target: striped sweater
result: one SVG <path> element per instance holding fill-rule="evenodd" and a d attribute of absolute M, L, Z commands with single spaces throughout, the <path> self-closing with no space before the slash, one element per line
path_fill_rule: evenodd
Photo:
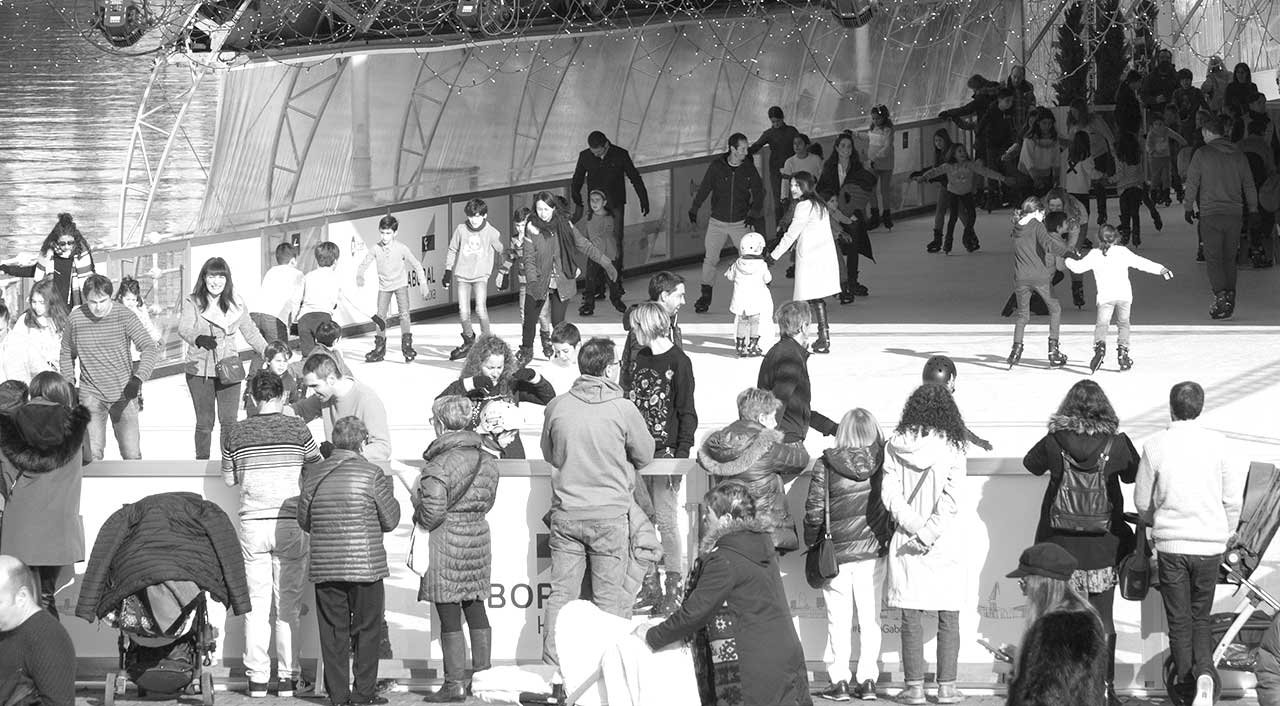
<path fill-rule="evenodd" d="M 159 347 L 136 314 L 124 306 L 116 304 L 102 319 L 91 316 L 86 305 L 77 306 L 71 313 L 63 336 L 59 365 L 61 375 L 69 381 L 74 381 L 75 362 L 78 357 L 80 364 L 79 390 L 112 404 L 121 399 L 124 387 L 133 375 L 144 381 L 150 377 L 159 355 Z M 130 342 L 136 347 L 140 354 L 137 370 L 133 371 Z"/>
<path fill-rule="evenodd" d="M 304 421 L 274 412 L 250 417 L 235 424 L 224 437 L 222 453 L 222 474 L 227 486 L 241 486 L 240 518 L 245 519 L 295 519 L 300 475 L 303 464 L 318 462 L 321 458 L 318 448 Z"/>

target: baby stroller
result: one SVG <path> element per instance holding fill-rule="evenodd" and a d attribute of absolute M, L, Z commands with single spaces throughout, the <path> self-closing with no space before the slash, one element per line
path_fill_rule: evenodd
<path fill-rule="evenodd" d="M 1273 464 L 1253 462 L 1250 466 L 1246 482 L 1241 515 L 1234 542 L 1224 555 L 1218 583 L 1236 586 L 1240 599 L 1233 612 L 1218 613 L 1211 616 L 1211 628 L 1215 644 L 1213 662 L 1219 670 L 1253 672 L 1256 660 L 1256 653 L 1265 633 L 1280 610 L 1280 601 L 1250 580 L 1280 526 L 1280 475 Z M 1167 693 L 1174 706 L 1185 706 L 1191 702 L 1185 693 L 1174 689 L 1175 668 L 1171 654 L 1165 659 L 1163 672 Z M 1215 702 L 1220 694 L 1220 684 L 1215 679 Z M 1270 613 L 1263 610 L 1264 603 Z"/>
<path fill-rule="evenodd" d="M 217 630 L 207 620 L 207 596 L 191 582 L 167 582 L 127 596 L 118 608 L 105 615 L 104 621 L 118 629 L 119 671 L 106 673 L 103 706 L 113 706 L 115 695 L 124 695 L 128 680 L 136 685 L 138 696 L 160 695 L 199 694 L 205 706 L 213 706 L 214 694 L 210 655 L 216 648 Z"/>

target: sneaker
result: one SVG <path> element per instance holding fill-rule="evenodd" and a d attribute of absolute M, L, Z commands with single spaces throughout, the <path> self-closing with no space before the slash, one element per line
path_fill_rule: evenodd
<path fill-rule="evenodd" d="M 894 696 L 895 701 L 912 706 L 919 706 L 927 703 L 925 692 L 923 685 L 909 685 Z"/>
<path fill-rule="evenodd" d="M 1194 698 L 1192 702 L 1192 706 L 1213 706 L 1214 702 L 1214 685 L 1213 678 L 1207 674 L 1201 674 L 1196 681 L 1196 689 Z"/>
<path fill-rule="evenodd" d="M 939 684 L 936 699 L 938 704 L 953 704 L 962 702 L 965 698 L 964 694 L 958 690 L 954 683 L 949 683 L 945 684 Z"/>
<path fill-rule="evenodd" d="M 268 696 L 268 684 L 250 681 L 248 695 L 251 698 L 262 698 Z"/>
<path fill-rule="evenodd" d="M 308 682 L 303 678 L 292 679 L 282 678 L 277 681 L 277 696 L 285 698 L 314 693 L 314 685 Z"/>
<path fill-rule="evenodd" d="M 853 696 L 860 700 L 877 700 L 876 686 L 874 680 L 867 679 L 853 689 Z"/>
<path fill-rule="evenodd" d="M 847 682 L 842 680 L 832 684 L 826 689 L 817 694 L 824 699 L 841 702 L 848 701 L 851 699 Z"/>

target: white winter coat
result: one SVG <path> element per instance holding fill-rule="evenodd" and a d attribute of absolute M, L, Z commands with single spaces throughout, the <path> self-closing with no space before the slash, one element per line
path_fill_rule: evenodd
<path fill-rule="evenodd" d="M 816 299 L 834 295 L 840 292 L 839 263 L 829 212 L 825 207 L 820 208 L 811 201 L 802 200 L 795 205 L 792 221 L 785 234 L 772 253 L 772 257 L 776 262 L 795 244 L 796 250 L 796 264 L 793 299 L 797 301 Z"/>
<path fill-rule="evenodd" d="M 885 449 L 882 497 L 884 504 L 898 525 L 891 541 L 888 562 L 888 588 L 886 595 L 890 607 L 923 610 L 963 610 L 972 603 L 973 597 L 966 594 L 967 565 L 971 558 L 958 524 L 960 484 L 966 473 L 966 454 L 938 434 L 897 433 L 888 440 Z M 917 535 L 929 548 L 925 554 L 911 548 L 907 544 Z M 913 501 L 907 502 L 923 473 L 928 473 Z"/>
<path fill-rule="evenodd" d="M 1122 245 L 1116 244 L 1109 247 L 1105 253 L 1099 248 L 1092 249 L 1085 257 L 1078 260 L 1066 260 L 1065 265 L 1073 273 L 1094 272 L 1097 291 L 1097 302 L 1132 301 L 1133 297 L 1129 276 L 1129 269 L 1136 269 L 1157 276 L 1164 270 L 1164 266 L 1134 253 Z"/>
<path fill-rule="evenodd" d="M 46 325 L 32 328 L 25 324 L 25 313 L 20 315 L 3 344 L 3 371 L 5 378 L 28 382 L 40 372 L 59 370 L 59 358 L 61 350 L 62 337 L 46 319 Z"/>
<path fill-rule="evenodd" d="M 735 284 L 729 310 L 735 315 L 744 316 L 761 315 L 765 318 L 770 318 L 773 311 L 773 300 L 768 285 L 773 278 L 764 259 L 739 257 L 725 273 L 725 277 Z"/>

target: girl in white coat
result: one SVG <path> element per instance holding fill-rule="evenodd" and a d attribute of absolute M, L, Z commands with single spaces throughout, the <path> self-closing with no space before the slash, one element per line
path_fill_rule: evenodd
<path fill-rule="evenodd" d="M 28 382 L 38 374 L 47 371 L 58 371 L 63 332 L 66 327 L 68 312 L 54 278 L 45 278 L 34 285 L 28 299 L 28 309 L 15 321 L 10 334 L 3 342 L 3 368 L 6 378 Z"/>
<path fill-rule="evenodd" d="M 736 335 L 735 340 L 738 357 L 758 357 L 764 355 L 759 345 L 762 316 L 770 316 L 774 309 L 772 296 L 768 286 L 773 279 L 763 256 L 765 245 L 764 237 L 758 233 L 752 232 L 744 235 L 740 244 L 740 256 L 724 275 L 734 284 L 730 308 L 731 313 L 735 314 Z"/>
<path fill-rule="evenodd" d="M 782 238 L 771 254 L 770 259 L 777 262 L 794 244 L 796 248 L 796 268 L 793 301 L 810 301 L 818 327 L 818 338 L 811 348 L 816 353 L 830 353 L 829 328 L 825 298 L 841 292 L 839 262 L 828 208 L 816 192 L 816 178 L 804 171 L 792 175 L 791 192 L 794 204 L 791 222 Z"/>
<path fill-rule="evenodd" d="M 921 624 L 924 612 L 936 613 L 938 622 L 937 660 L 938 704 L 958 703 L 963 697 L 955 686 L 959 646 L 959 612 L 973 599 L 965 590 L 969 549 L 958 532 L 957 519 L 960 513 L 959 489 L 966 472 L 966 427 L 947 386 L 926 383 L 914 391 L 905 405 L 895 433 L 886 443 L 882 487 L 882 501 L 897 525 L 889 550 L 887 603 L 902 610 L 901 643 L 906 688 L 896 698 L 903 704 L 925 704 L 923 647 L 925 640 Z"/>

